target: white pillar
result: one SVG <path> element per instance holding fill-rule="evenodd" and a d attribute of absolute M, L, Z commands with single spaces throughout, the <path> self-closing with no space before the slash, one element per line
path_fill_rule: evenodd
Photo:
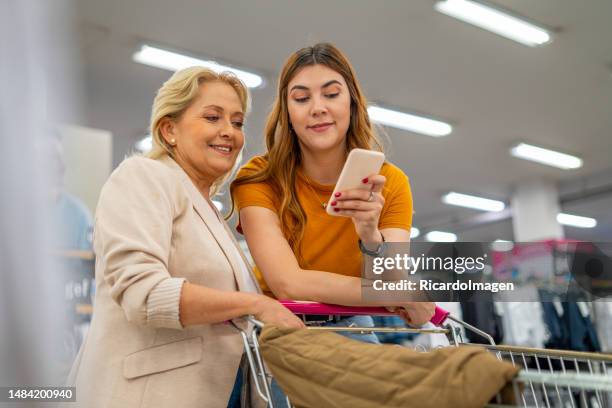
<path fill-rule="evenodd" d="M 565 235 L 562 227 L 557 221 L 556 217 L 560 210 L 558 191 L 556 187 L 553 183 L 538 180 L 523 183 L 516 188 L 511 201 L 514 236 L 514 240 L 518 242 L 525 242 L 549 239 L 562 239 Z"/>

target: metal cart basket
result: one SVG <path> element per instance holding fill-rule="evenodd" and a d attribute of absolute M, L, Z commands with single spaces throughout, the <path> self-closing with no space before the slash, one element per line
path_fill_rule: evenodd
<path fill-rule="evenodd" d="M 443 334 L 448 338 L 450 347 L 484 347 L 496 356 L 522 369 L 512 383 L 513 389 L 518 406 L 526 407 L 597 408 L 612 408 L 612 376 L 608 376 L 608 372 L 612 366 L 612 355 L 606 354 L 497 345 L 490 335 L 436 307 L 436 311 L 431 321 L 437 328 L 418 329 L 403 327 L 342 327 L 308 326 L 306 330 L 318 330 L 340 332 L 377 333 L 390 333 Z M 244 343 L 246 356 L 257 394 L 271 408 L 275 407 L 271 396 L 271 375 L 266 368 L 259 349 L 258 335 L 264 324 L 252 318 L 248 318 L 255 328 L 249 332 L 239 329 Z M 282 301 L 280 302 L 297 315 L 317 315 L 346 316 L 361 315 L 384 316 L 395 315 L 384 308 L 376 307 L 348 307 L 310 302 Z M 476 333 L 484 338 L 489 344 L 467 344 L 460 333 L 466 330 Z M 496 402 L 488 405 L 490 407 L 502 407 L 500 395 Z"/>

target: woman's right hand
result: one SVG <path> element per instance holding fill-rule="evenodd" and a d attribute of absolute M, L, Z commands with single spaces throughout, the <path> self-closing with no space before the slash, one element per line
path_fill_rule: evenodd
<path fill-rule="evenodd" d="M 264 323 L 282 328 L 304 328 L 305 326 L 302 320 L 300 319 L 276 300 L 264 295 L 260 295 L 256 305 L 256 311 L 253 316 Z"/>

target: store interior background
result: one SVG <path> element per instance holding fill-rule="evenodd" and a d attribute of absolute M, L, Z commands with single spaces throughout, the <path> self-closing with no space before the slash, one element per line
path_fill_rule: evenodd
<path fill-rule="evenodd" d="M 428 230 L 455 232 L 459 241 L 534 240 L 517 237 L 510 210 L 495 214 L 443 204 L 440 197 L 451 191 L 504 201 L 509 209 L 516 191 L 528 184 L 543 183 L 558 197 L 559 211 L 597 219 L 596 228 L 563 227 L 553 234 L 545 230 L 535 239 L 556 238 L 603 241 L 612 239 L 612 48 L 611 3 L 602 0 L 583 4 L 570 1 L 498 1 L 494 3 L 554 30 L 552 43 L 531 48 L 435 11 L 434 1 L 386 2 L 304 2 L 245 1 L 219 2 L 106 1 L 80 0 L 76 8 L 76 29 L 83 87 L 77 125 L 108 132 L 112 149 L 110 169 L 116 167 L 146 134 L 151 103 L 156 90 L 172 73 L 135 62 L 131 58 L 143 43 L 175 50 L 205 59 L 210 59 L 260 74 L 266 79 L 263 86 L 252 90 L 252 110 L 246 121 L 247 143 L 243 160 L 263 151 L 262 130 L 275 93 L 276 77 L 285 59 L 293 50 L 325 40 L 337 44 L 351 59 L 369 101 L 401 111 L 432 117 L 453 125 L 453 131 L 448 136 L 436 138 L 385 126 L 388 159 L 403 169 L 410 178 L 414 197 L 414 225 L 421 230 L 416 240 L 424 240 Z M 518 142 L 526 142 L 582 157 L 583 165 L 580 169 L 564 170 L 512 157 L 508 150 Z M 67 185 L 87 185 L 92 195 L 92 184 L 83 182 L 91 167 L 91 156 L 73 152 L 86 162 L 68 167 Z M 227 193 L 217 198 L 227 208 L 229 203 Z M 89 207 L 95 206 L 95 196 L 87 199 Z"/>
<path fill-rule="evenodd" d="M 612 241 L 612 27 L 612 3 L 605 0 L 582 2 L 567 0 L 495 0 L 490 3 L 552 29 L 553 42 L 533 49 L 437 12 L 434 0 L 378 2 L 364 0 L 289 2 L 267 0 L 243 1 L 59 0 L 53 4 L 34 0 L 9 1 L 0 16 L 0 35 L 9 41 L 0 42 L 3 85 L 0 133 L 6 155 L 0 166 L 0 184 L 7 193 L 0 204 L 3 241 L 0 252 L 2 266 L 0 328 L 8 334 L 0 345 L 0 384 L 46 383 L 39 379 L 58 370 L 47 369 L 56 357 L 55 341 L 63 342 L 60 319 L 67 299 L 57 298 L 58 268 L 49 255 L 45 241 L 45 202 L 36 172 L 44 169 L 32 147 L 41 134 L 36 119 L 57 124 L 64 148 L 66 190 L 82 200 L 93 216 L 100 189 L 111 172 L 125 157 L 135 153 L 137 143 L 146 136 L 153 94 L 172 73 L 132 61 L 142 43 L 171 49 L 257 73 L 264 77 L 265 85 L 251 90 L 252 110 L 246 121 L 247 142 L 243 161 L 263 151 L 262 129 L 274 98 L 277 73 L 287 57 L 296 49 L 322 41 L 334 42 L 350 57 L 368 100 L 385 107 L 438 119 L 453 125 L 449 136 L 435 138 L 385 126 L 386 156 L 410 177 L 414 200 L 414 225 L 420 229 L 419 242 L 432 230 L 453 232 L 460 241 L 536 241 L 550 238 L 605 242 Z M 578 169 L 564 170 L 512 157 L 508 151 L 519 141 L 579 156 L 584 164 Z M 451 191 L 504 201 L 506 211 L 486 212 L 444 204 L 440 197 Z M 85 322 L 91 313 L 90 299 L 92 282 L 69 278 L 63 292 Z M 597 225 L 591 228 L 564 227 L 555 222 L 557 212 L 594 218 Z M 521 222 L 512 205 L 522 203 Z M 227 192 L 216 198 L 228 208 Z M 93 261 L 88 272 L 93 279 Z"/>

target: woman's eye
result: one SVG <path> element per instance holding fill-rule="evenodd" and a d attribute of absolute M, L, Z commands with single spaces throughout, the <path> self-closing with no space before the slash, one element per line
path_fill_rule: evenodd
<path fill-rule="evenodd" d="M 205 116 L 205 119 L 211 122 L 215 122 L 219 120 L 219 116 Z"/>
<path fill-rule="evenodd" d="M 331 99 L 336 98 L 339 94 L 339 92 L 335 93 L 329 94 L 326 94 L 326 97 Z"/>
<path fill-rule="evenodd" d="M 295 101 L 299 103 L 303 103 L 307 101 L 310 98 L 308 97 L 302 97 L 298 98 L 294 98 Z"/>
<path fill-rule="evenodd" d="M 243 128 L 244 124 L 244 123 L 240 121 L 236 121 L 234 122 L 233 123 L 233 124 L 236 128 L 241 129 Z"/>

